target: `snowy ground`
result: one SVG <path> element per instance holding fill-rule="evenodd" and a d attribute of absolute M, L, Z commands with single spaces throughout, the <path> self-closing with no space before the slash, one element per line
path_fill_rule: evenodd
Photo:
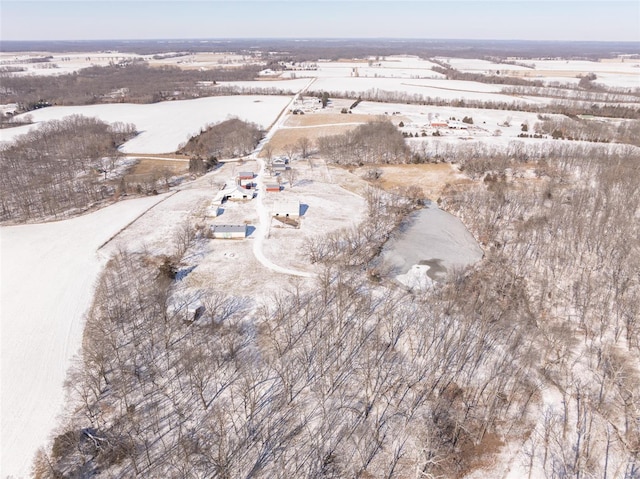
<path fill-rule="evenodd" d="M 377 59 L 373 58 L 365 60 L 327 61 L 318 61 L 316 70 L 291 70 L 281 73 L 281 78 L 296 78 L 307 77 L 330 78 L 340 77 L 398 78 L 410 79 L 425 78 L 443 78 L 442 74 L 436 72 L 430 69 L 436 64 L 413 56 L 396 55 Z"/>
<path fill-rule="evenodd" d="M 393 93 L 405 94 L 410 98 L 417 95 L 427 98 L 447 100 L 464 100 L 500 102 L 511 103 L 515 101 L 536 104 L 547 104 L 549 99 L 538 97 L 532 97 L 516 96 L 500 93 L 504 86 L 477 82 L 441 79 L 417 79 L 346 77 L 324 78 L 320 77 L 313 86 L 313 90 L 320 91 L 335 92 L 355 98 L 362 95 L 381 95 Z"/>
<path fill-rule="evenodd" d="M 251 96 L 210 97 L 191 100 L 164 102 L 149 104 L 105 104 L 97 105 L 49 107 L 29 112 L 35 123 L 57 119 L 76 114 L 98 118 L 109 123 L 118 122 L 133 123 L 141 133 L 123 145 L 122 151 L 126 153 L 172 153 L 191 136 L 199 133 L 206 125 L 220 122 L 232 117 L 256 123 L 264 128 L 269 127 L 290 100 L 290 96 Z M 1 130 L 0 140 L 8 141 L 17 135 L 25 133 L 31 126 Z"/>
<path fill-rule="evenodd" d="M 518 65 L 505 64 L 470 58 L 440 58 L 455 68 L 464 72 L 496 75 L 498 71 L 501 75 L 524 77 L 534 80 L 541 80 L 546 83 L 555 82 L 576 84 L 579 80 L 578 76 L 583 76 L 590 73 L 595 73 L 597 77 L 596 83 L 611 87 L 640 89 L 640 59 L 606 59 L 599 61 L 549 59 L 545 60 L 520 60 Z"/>
<path fill-rule="evenodd" d="M 40 52 L 15 53 L 11 52 L 0 52 L 0 67 L 10 67 L 23 70 L 13 74 L 17 76 L 53 76 L 73 73 L 85 68 L 97 66 L 106 66 L 138 60 L 145 60 L 152 66 L 174 66 L 186 69 L 208 69 L 222 67 L 226 68 L 245 65 L 256 61 L 246 56 L 229 53 L 210 53 L 204 52 L 181 55 L 169 53 L 159 56 L 117 52 L 68 52 L 62 53 Z M 48 58 L 48 61 L 34 62 L 34 60 Z"/>
<path fill-rule="evenodd" d="M 73 73 L 85 68 L 96 66 L 105 66 L 133 60 L 141 57 L 140 55 L 114 52 L 110 53 L 102 52 L 66 53 L 51 53 L 47 52 L 29 53 L 18 53 L 4 52 L 0 54 L 0 67 L 13 67 L 25 70 L 14 74 L 18 76 L 53 76 Z M 33 62 L 34 59 L 41 59 L 48 58 L 47 62 Z"/>
<path fill-rule="evenodd" d="M 0 301 L 2 305 L 1 336 L 1 403 L 2 407 L 1 448 L 1 476 L 27 477 L 33 455 L 39 447 L 43 446 L 57 423 L 57 415 L 61 413 L 64 399 L 62 386 L 70 361 L 81 345 L 83 326 L 83 315 L 92 300 L 93 284 L 108 257 L 97 252 L 100 246 L 119 230 L 147 209 L 162 200 L 163 195 L 120 202 L 91 214 L 64 221 L 42 224 L 5 227 L 0 229 L 1 250 L 0 265 Z"/>

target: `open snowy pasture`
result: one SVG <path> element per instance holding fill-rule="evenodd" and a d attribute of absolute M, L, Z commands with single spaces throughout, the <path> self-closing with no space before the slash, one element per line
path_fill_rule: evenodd
<path fill-rule="evenodd" d="M 0 301 L 2 305 L 1 340 L 2 367 L 1 372 L 2 436 L 1 476 L 27 477 L 34 454 L 38 448 L 45 445 L 51 432 L 57 424 L 57 415 L 61 413 L 64 400 L 63 384 L 70 361 L 81 345 L 84 314 L 92 300 L 94 282 L 108 257 L 98 252 L 98 248 L 112 236 L 145 211 L 162 200 L 164 195 L 119 202 L 96 212 L 68 220 L 43 224 L 4 227 L 0 229 L 2 253 L 0 268 Z"/>
<path fill-rule="evenodd" d="M 443 78 L 443 75 L 430 69 L 437 64 L 414 56 L 404 56 L 399 55 L 380 58 L 373 57 L 369 59 L 356 60 L 322 61 L 317 61 L 317 70 L 288 70 L 280 74 L 282 78 L 316 77 L 321 78 L 346 78 L 351 77 L 416 79 L 423 78 Z"/>
<path fill-rule="evenodd" d="M 150 55 L 144 56 L 151 66 L 174 66 L 183 69 L 197 69 L 199 70 L 217 68 L 230 68 L 242 66 L 253 63 L 257 63 L 256 59 L 243 55 L 226 52 L 193 52 L 181 54 L 181 52 L 168 53 L 159 55 Z"/>
<path fill-rule="evenodd" d="M 243 55 L 228 53 L 204 52 L 192 53 L 170 52 L 158 55 L 142 55 L 133 53 L 94 51 L 96 52 L 66 52 L 62 53 L 42 52 L 32 52 L 20 53 L 4 52 L 0 53 L 0 67 L 10 67 L 20 71 L 11 72 L 14 76 L 53 76 L 73 73 L 88 67 L 101 67 L 138 60 L 143 60 L 148 62 L 151 67 L 172 66 L 184 69 L 197 69 L 230 68 L 242 66 L 256 62 L 256 60 Z"/>
<path fill-rule="evenodd" d="M 451 118 L 461 120 L 466 117 L 473 118 L 473 124 L 468 126 L 472 129 L 480 129 L 487 133 L 493 134 L 498 128 L 501 136 L 514 137 L 521 133 L 522 124 L 526 123 L 531 127 L 538 121 L 537 114 L 528 112 L 441 106 L 425 105 L 414 105 L 398 103 L 386 103 L 362 101 L 353 112 L 375 116 L 384 115 L 397 125 L 401 120 L 405 125 L 403 131 L 418 133 L 425 129 L 430 136 L 433 130 L 430 126 L 432 121 L 445 121 Z M 444 133 L 448 131 L 456 136 L 469 136 L 465 130 L 450 130 L 439 128 L 440 132 Z"/>
<path fill-rule="evenodd" d="M 464 72 L 487 74 L 495 74 L 499 71 L 500 73 L 516 71 L 526 71 L 532 69 L 533 65 L 531 67 L 523 66 L 533 63 L 528 60 L 520 62 L 519 64 L 498 63 L 486 60 L 473 58 L 442 57 L 437 59 L 445 62 L 455 69 Z"/>
<path fill-rule="evenodd" d="M 330 93 L 349 96 L 355 99 L 362 95 L 384 99 L 391 95 L 400 96 L 404 94 L 410 98 L 437 99 L 453 101 L 457 100 L 489 102 L 502 102 L 511 103 L 515 101 L 537 104 L 546 104 L 549 99 L 520 96 L 515 96 L 502 93 L 503 85 L 496 85 L 470 81 L 437 79 L 418 79 L 349 77 L 347 78 L 318 78 L 311 88 L 315 91 L 326 91 Z"/>
<path fill-rule="evenodd" d="M 190 100 L 144 104 L 105 104 L 97 105 L 49 107 L 36 110 L 29 113 L 35 123 L 54 120 L 77 114 L 97 118 L 110 123 L 116 122 L 133 123 L 141 133 L 123 145 L 121 149 L 124 153 L 169 153 L 175 151 L 192 136 L 198 134 L 205 125 L 218 123 L 232 117 L 255 123 L 264 128 L 268 128 L 290 101 L 290 97 L 280 96 L 237 96 L 210 97 Z M 10 129 L 5 129 L 2 136 L 3 142 L 12 139 L 15 133 Z M 24 133 L 22 126 L 18 133 Z"/>
<path fill-rule="evenodd" d="M 0 67 L 9 67 L 24 70 L 12 74 L 18 76 L 54 76 L 74 73 L 82 69 L 97 66 L 102 67 L 142 58 L 140 55 L 130 53 L 108 52 L 74 52 L 56 53 L 42 52 L 14 53 L 2 52 L 0 56 Z M 49 61 L 37 61 L 45 58 Z"/>
<path fill-rule="evenodd" d="M 267 80 L 245 81 L 240 81 L 218 82 L 217 84 L 221 87 L 227 87 L 236 88 L 239 92 L 245 92 L 256 93 L 261 92 L 270 93 L 270 94 L 274 92 L 286 94 L 299 91 L 309 83 L 309 79 L 301 78 L 299 79 L 279 79 Z"/>
<path fill-rule="evenodd" d="M 491 75 L 501 74 L 502 75 L 522 77 L 533 80 L 541 80 L 547 83 L 555 82 L 577 84 L 579 78 L 593 72 L 597 77 L 594 83 L 616 88 L 640 89 L 640 60 L 627 58 L 609 59 L 603 59 L 599 61 L 575 60 L 525 60 L 519 61 L 515 64 L 496 63 L 485 60 L 469 58 L 447 58 L 441 58 L 455 69 L 464 72 Z"/>

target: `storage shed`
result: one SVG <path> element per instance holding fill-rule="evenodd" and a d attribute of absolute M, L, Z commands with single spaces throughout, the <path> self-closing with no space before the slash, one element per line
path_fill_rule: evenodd
<path fill-rule="evenodd" d="M 252 185 L 254 177 L 254 172 L 240 172 L 238 175 L 238 183 L 242 186 Z"/>
<path fill-rule="evenodd" d="M 273 206 L 272 215 L 276 217 L 283 217 L 298 218 L 300 215 L 300 202 L 296 200 L 291 200 L 287 201 L 276 201 Z"/>
<path fill-rule="evenodd" d="M 280 192 L 281 190 L 281 186 L 277 183 L 266 183 L 265 186 L 266 191 L 269 192 Z"/>
<path fill-rule="evenodd" d="M 244 225 L 212 225 L 211 229 L 212 231 L 212 235 L 214 239 L 242 239 L 246 237 L 247 226 L 243 224 Z"/>

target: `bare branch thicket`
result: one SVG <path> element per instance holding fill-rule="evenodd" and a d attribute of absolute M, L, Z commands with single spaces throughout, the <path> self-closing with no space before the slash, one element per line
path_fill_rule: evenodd
<path fill-rule="evenodd" d="M 318 151 L 324 157 L 335 163 L 342 164 L 354 164 L 359 165 L 371 163 L 407 163 L 411 157 L 411 153 L 400 131 L 390 121 L 377 121 L 361 125 L 355 129 L 344 134 L 321 137 L 318 140 Z"/>
<path fill-rule="evenodd" d="M 640 291 L 638 252 L 640 248 L 638 222 L 628 221 L 640 211 L 636 178 L 640 159 L 632 147 L 566 147 L 537 164 L 544 184 L 523 186 L 506 178 L 484 183 L 485 187 L 465 192 L 459 191 L 444 200 L 445 207 L 461 216 L 494 257 L 508 258 L 523 286 L 528 308 L 543 341 L 533 346 L 541 353 L 538 367 L 539 381 L 549 392 L 548 397 L 559 396 L 563 401 L 542 401 L 546 419 L 538 423 L 528 442 L 528 463 L 532 473 L 552 477 L 584 476 L 631 477 L 637 473 L 637 459 L 640 430 L 632 418 L 639 407 L 640 347 L 637 340 Z"/>
<path fill-rule="evenodd" d="M 251 152 L 263 136 L 263 132 L 256 124 L 243 121 L 236 118 L 224 121 L 220 123 L 203 128 L 200 134 L 189 139 L 185 146 L 179 150 L 179 153 L 195 156 L 206 161 L 208 169 L 216 164 L 218 159 L 243 156 Z"/>
<path fill-rule="evenodd" d="M 94 118 L 73 115 L 60 120 L 51 121 L 5 145 L 0 152 L 0 221 L 29 221 L 61 216 L 77 211 L 83 211 L 92 205 L 112 196 L 116 189 L 113 182 L 104 180 L 103 173 L 112 168 L 108 165 L 118 157 L 117 146 L 135 134 L 135 126 L 121 123 L 109 125 Z M 105 158 L 112 159 L 107 161 L 107 170 L 103 164 Z"/>

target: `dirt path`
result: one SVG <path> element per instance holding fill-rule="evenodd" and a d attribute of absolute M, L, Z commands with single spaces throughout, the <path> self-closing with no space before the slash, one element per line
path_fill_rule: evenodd
<path fill-rule="evenodd" d="M 125 156 L 128 158 L 153 160 L 168 161 L 174 162 L 176 161 L 189 162 L 189 158 L 182 157 L 160 156 L 141 154 L 126 154 Z"/>
<path fill-rule="evenodd" d="M 341 123 L 330 123 L 313 125 L 291 126 L 282 126 L 281 129 L 309 129 L 326 127 L 339 126 L 358 126 L 367 122 L 343 122 Z"/>
<path fill-rule="evenodd" d="M 253 244 L 253 253 L 257 260 L 265 267 L 275 272 L 297 276 L 310 278 L 316 276 L 312 273 L 289 269 L 278 265 L 269 260 L 264 254 L 263 246 L 269 230 L 270 216 L 268 209 L 264 204 L 265 186 L 264 182 L 265 170 L 265 161 L 258 156 L 263 148 L 270 140 L 278 129 L 280 129 L 287 117 L 288 110 L 299 95 L 308 89 L 316 79 L 312 78 L 309 83 L 294 96 L 289 104 L 281 113 L 250 157 L 256 161 L 259 167 L 259 171 L 256 180 L 258 194 L 255 200 L 256 208 L 259 218 L 259 222 L 256 226 L 255 237 Z"/>

